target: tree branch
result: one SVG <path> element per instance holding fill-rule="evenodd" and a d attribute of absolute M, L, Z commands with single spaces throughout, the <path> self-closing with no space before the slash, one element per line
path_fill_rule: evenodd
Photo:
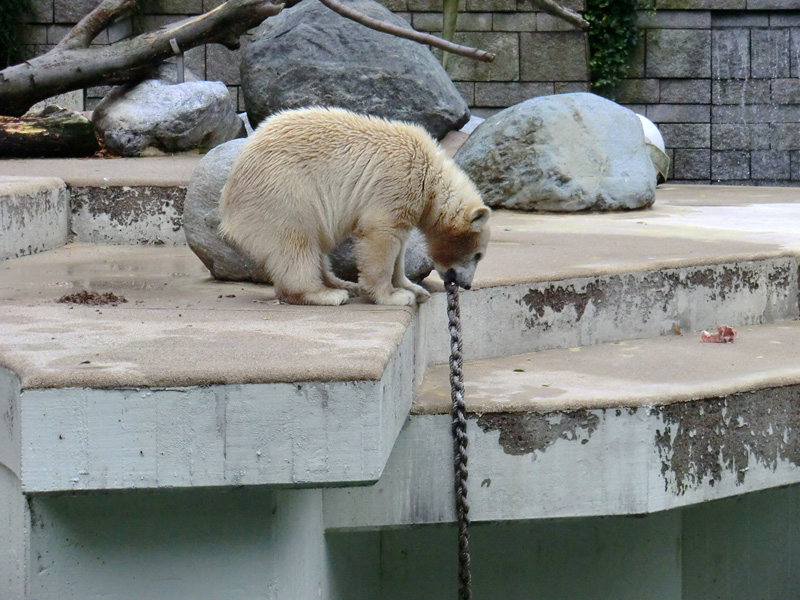
<path fill-rule="evenodd" d="M 83 48 L 88 47 L 97 35 L 104 29 L 117 17 L 132 10 L 135 6 L 137 0 L 105 0 L 77 23 L 55 48 Z"/>
<path fill-rule="evenodd" d="M 133 75 L 174 55 L 169 41 L 174 38 L 182 52 L 203 44 L 218 43 L 235 48 L 238 44 L 238 37 L 284 9 L 284 4 L 266 0 L 230 0 L 217 8 L 196 17 L 189 18 L 142 35 L 107 46 L 82 47 L 77 43 L 78 38 L 88 36 L 95 26 L 88 25 L 73 36 L 72 32 L 67 37 L 70 41 L 45 54 L 0 71 L 0 113 L 11 116 L 21 116 L 32 104 L 58 94 L 97 85 L 104 85 L 120 81 L 120 75 Z M 100 8 L 112 6 L 120 7 L 126 0 L 106 0 L 94 13 L 101 20 Z M 292 4 L 297 0 L 287 0 L 286 4 Z"/>
<path fill-rule="evenodd" d="M 536 7 L 549 14 L 563 20 L 580 29 L 585 30 L 589 28 L 589 23 L 579 14 L 557 3 L 553 0 L 531 0 L 532 4 Z"/>
<path fill-rule="evenodd" d="M 340 15 L 352 20 L 372 29 L 427 45 L 483 62 L 490 62 L 496 58 L 494 54 L 478 49 L 453 43 L 429 34 L 424 33 L 387 23 L 370 17 L 343 4 L 337 0 L 319 0 L 327 7 Z"/>

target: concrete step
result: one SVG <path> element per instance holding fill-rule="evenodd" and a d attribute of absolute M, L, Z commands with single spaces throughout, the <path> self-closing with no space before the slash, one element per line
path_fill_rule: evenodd
<path fill-rule="evenodd" d="M 741 328 L 734 344 L 701 343 L 698 332 L 662 337 L 547 351 L 464 364 L 469 421 L 470 515 L 474 522 L 650 513 L 800 482 L 800 442 L 796 434 L 800 417 L 800 323 L 793 321 Z M 379 482 L 371 488 L 325 491 L 326 525 L 332 529 L 354 529 L 453 521 L 452 448 L 447 366 L 429 367 L 407 422 Z"/>
<path fill-rule="evenodd" d="M 61 249 L 0 263 L 0 393 L 12 438 L 0 434 L 0 461 L 21 479 L 27 493 L 75 490 L 252 485 L 323 485 L 368 483 L 378 479 L 407 413 L 424 367 L 415 363 L 416 328 L 411 308 L 382 308 L 358 303 L 343 308 L 279 306 L 266 287 L 211 281 L 200 262 L 187 248 L 69 245 Z M 56 299 L 83 290 L 115 293 L 127 302 L 100 306 L 63 304 Z"/>
<path fill-rule="evenodd" d="M 69 197 L 64 182 L 56 178 L 48 177 L 26 178 L 22 177 L 0 176 L 0 261 L 27 255 L 62 246 L 67 242 L 69 206 Z"/>

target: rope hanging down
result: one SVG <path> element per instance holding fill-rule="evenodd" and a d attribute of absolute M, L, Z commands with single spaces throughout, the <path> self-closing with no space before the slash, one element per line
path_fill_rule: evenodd
<path fill-rule="evenodd" d="M 457 516 L 459 557 L 458 576 L 458 600 L 471 600 L 471 584 L 469 538 L 469 506 L 467 500 L 467 447 L 468 443 L 467 432 L 466 409 L 464 398 L 463 365 L 460 312 L 458 293 L 458 286 L 454 281 L 448 280 L 444 283 L 447 297 L 447 310 L 450 339 L 450 377 L 452 408 L 452 432 L 454 447 L 454 464 L 455 504 Z"/>

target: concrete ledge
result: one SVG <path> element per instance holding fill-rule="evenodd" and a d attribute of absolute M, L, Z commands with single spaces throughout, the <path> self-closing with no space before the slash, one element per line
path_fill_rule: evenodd
<path fill-rule="evenodd" d="M 671 268 L 551 281 L 483 288 L 461 296 L 464 354 L 467 360 L 498 357 L 553 348 L 565 348 L 669 334 L 676 328 L 687 331 L 715 327 L 717 323 L 733 323 L 739 326 L 767 323 L 796 317 L 798 313 L 797 261 L 794 256 L 784 253 L 769 258 Z M 440 316 L 445 313 L 445 298 L 439 293 L 421 311 L 429 332 L 429 363 L 446 363 L 449 355 L 447 324 Z"/>
<path fill-rule="evenodd" d="M 379 380 L 359 381 L 258 384 L 162 389 L 93 390 L 89 389 L 23 390 L 19 398 L 22 445 L 21 466 L 23 489 L 26 493 L 74 490 L 259 485 L 316 486 L 371 483 L 379 478 L 411 405 L 414 373 L 413 357 L 414 327 L 410 327 Z"/>
<path fill-rule="evenodd" d="M 703 344 L 694 336 L 642 340 L 564 351 L 558 350 L 465 364 L 469 418 L 470 516 L 474 522 L 651 513 L 800 482 L 800 445 L 794 432 L 800 415 L 800 367 L 797 363 L 800 324 L 793 322 L 745 329 L 731 345 Z M 326 526 L 331 529 L 353 529 L 453 522 L 452 445 L 443 367 L 430 370 L 410 419 L 401 434 L 381 480 L 372 488 L 325 491 Z"/>
<path fill-rule="evenodd" d="M 68 195 L 64 182 L 52 177 L 27 178 L 23 177 L 0 177 L 0 260 L 32 254 L 64 245 L 67 241 L 69 206 Z"/>

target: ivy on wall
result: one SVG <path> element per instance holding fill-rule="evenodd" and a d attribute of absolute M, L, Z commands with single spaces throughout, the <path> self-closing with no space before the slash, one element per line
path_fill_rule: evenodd
<path fill-rule="evenodd" d="M 637 24 L 637 10 L 646 9 L 653 10 L 647 1 L 639 0 L 586 0 L 586 9 L 583 15 L 590 25 L 588 32 L 588 40 L 590 57 L 589 62 L 593 90 L 609 92 L 624 78 L 628 70 L 631 57 L 641 37 L 641 31 Z"/>
<path fill-rule="evenodd" d="M 24 18 L 30 11 L 30 0 L 2 0 L 2 9 L 0 9 L 0 69 L 20 62 L 24 57 L 23 44 Z"/>

